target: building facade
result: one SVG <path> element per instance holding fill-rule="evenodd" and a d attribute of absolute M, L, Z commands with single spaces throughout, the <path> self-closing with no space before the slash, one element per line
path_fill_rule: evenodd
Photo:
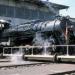
<path fill-rule="evenodd" d="M 33 20 L 38 20 L 36 19 L 44 20 L 42 19 L 47 20 L 53 19 L 52 18 L 53 16 L 58 15 L 59 15 L 59 10 L 61 9 L 65 9 L 66 7 L 67 6 L 56 5 L 58 4 L 54 5 L 55 4 L 51 5 L 56 7 L 52 8 L 54 9 L 56 13 L 54 13 L 50 10 L 52 9 L 48 9 L 50 8 L 48 7 L 37 0 L 39 2 L 37 3 L 36 4 L 36 0 L 33 0 L 33 2 L 29 1 L 31 0 L 27 1 L 25 1 L 19 0 L 21 1 L 17 0 L 18 1 L 14 0 L 0 0 L 0 19 L 11 20 L 11 23 L 17 25 L 15 24 L 25 23 L 26 21 Z"/>

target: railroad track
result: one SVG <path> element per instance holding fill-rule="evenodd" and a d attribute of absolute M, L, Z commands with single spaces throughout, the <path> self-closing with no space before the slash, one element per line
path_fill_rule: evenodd
<path fill-rule="evenodd" d="M 70 71 L 58 73 L 52 74 L 47 74 L 50 75 L 75 75 L 75 69 L 74 71 Z"/>

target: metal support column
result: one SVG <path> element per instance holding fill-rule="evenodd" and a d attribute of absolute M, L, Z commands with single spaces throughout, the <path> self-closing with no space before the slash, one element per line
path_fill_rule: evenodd
<path fill-rule="evenodd" d="M 10 48 L 11 50 L 11 56 L 12 54 L 12 48 Z"/>
<path fill-rule="evenodd" d="M 4 49 L 6 48 L 3 48 L 3 55 L 4 53 Z"/>
<path fill-rule="evenodd" d="M 66 39 L 67 51 L 67 57 L 69 54 L 69 48 L 68 43 L 69 45 L 68 33 L 68 26 L 66 21 Z"/>
<path fill-rule="evenodd" d="M 32 49 L 32 56 L 33 54 L 33 47 Z"/>

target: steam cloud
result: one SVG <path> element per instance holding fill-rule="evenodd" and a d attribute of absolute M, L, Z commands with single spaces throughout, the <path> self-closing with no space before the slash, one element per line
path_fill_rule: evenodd
<path fill-rule="evenodd" d="M 49 38 L 46 38 L 42 37 L 42 33 L 36 32 L 35 39 L 34 37 L 33 44 L 35 46 L 43 46 L 43 50 L 42 54 L 44 55 L 48 55 L 48 50 L 47 49 L 48 47 L 46 46 L 49 46 L 53 44 L 54 40 L 51 35 Z M 53 49 L 52 47 L 51 51 Z"/>

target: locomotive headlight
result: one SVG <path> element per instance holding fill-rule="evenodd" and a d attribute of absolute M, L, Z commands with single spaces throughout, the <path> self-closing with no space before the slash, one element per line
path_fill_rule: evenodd
<path fill-rule="evenodd" d="M 4 28 L 4 24 L 2 24 L 2 28 Z"/>
<path fill-rule="evenodd" d="M 2 26 L 2 24 L 0 24 L 0 29 Z"/>
<path fill-rule="evenodd" d="M 4 28 L 4 24 L 0 24 L 0 28 Z"/>

